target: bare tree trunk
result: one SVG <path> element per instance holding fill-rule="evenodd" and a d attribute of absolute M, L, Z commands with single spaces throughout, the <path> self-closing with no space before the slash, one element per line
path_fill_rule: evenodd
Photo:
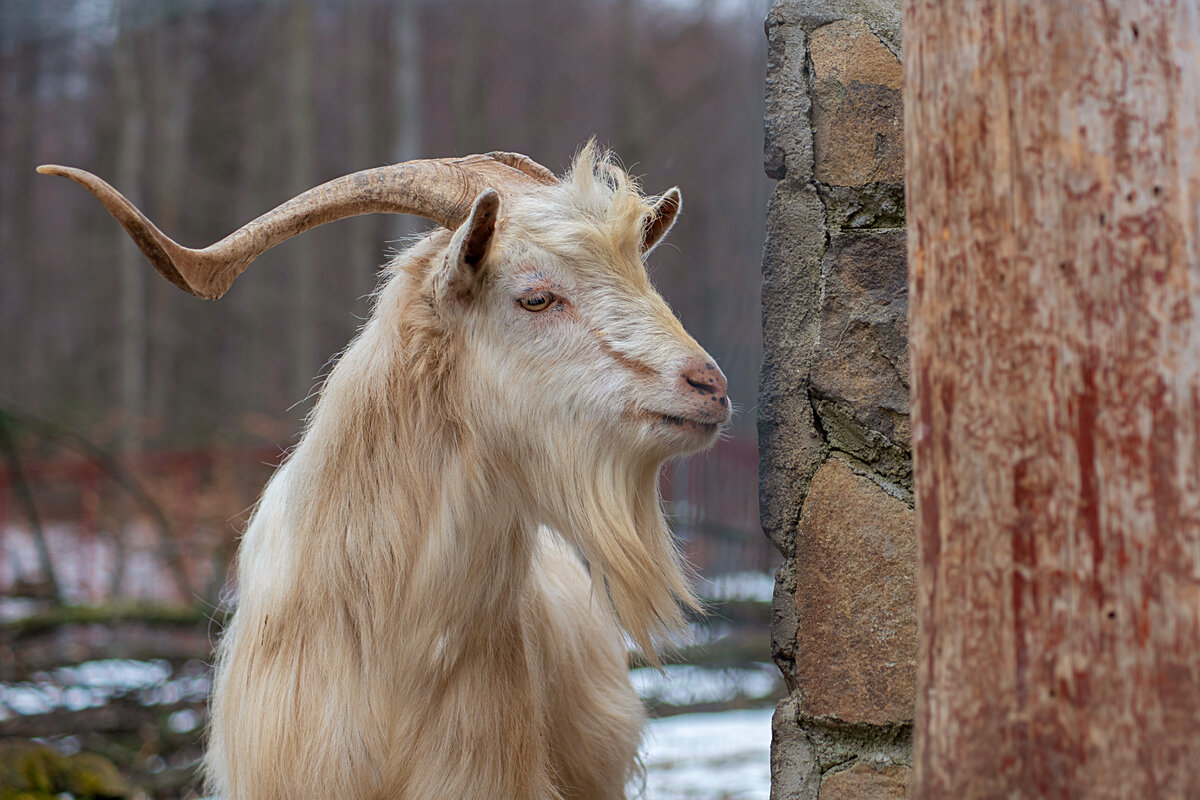
<path fill-rule="evenodd" d="M 556 46 L 561 40 L 561 30 L 556 27 L 555 10 L 558 0 L 530 0 L 528 14 L 540 24 L 527 25 L 522 34 L 529 37 L 529 42 L 525 67 L 527 71 L 523 101 L 521 105 L 525 111 L 525 118 L 520 134 L 528 149 L 522 151 L 537 160 L 545 157 L 545 152 L 549 144 L 549 131 L 543 121 L 557 111 L 556 104 L 562 91 L 561 86 L 556 79 L 557 70 L 546 68 L 559 58 Z"/>
<path fill-rule="evenodd" d="M 0 117 L 0 144 L 5 155 L 0 167 L 4 173 L 4 183 L 0 190 L 0 205 L 5 211 L 0 217 L 0 251 L 13 255 L 5 256 L 11 268 L 0 271 L 0 313 L 11 331 L 28 331 L 32 329 L 36 304 L 29 302 L 20 282 L 21 275 L 43 267 L 37 261 L 38 250 L 34 246 L 34 197 L 33 170 L 28 167 L 36 161 L 37 122 L 39 115 L 36 87 L 40 64 L 34 42 L 24 42 L 13 47 L 5 66 L 12 66 L 0 86 L 0 96 L 5 96 L 3 113 Z M 24 357 L 28 353 L 29 343 L 24 336 L 8 337 L 2 351 L 8 387 L 17 387 L 26 392 L 42 379 L 37 373 L 42 367 L 41 359 Z M 11 100 L 7 97 L 9 86 L 12 91 Z"/>
<path fill-rule="evenodd" d="M 1200 16 L 1194 4 L 1034 2 L 944 4 L 935 0 L 905 0 L 906 119 L 915 491 L 920 534 L 920 642 L 913 798 L 1200 798 L 1200 450 L 1200 79 Z"/>
<path fill-rule="evenodd" d="M 392 67 L 395 83 L 395 107 L 397 111 L 395 135 L 391 156 L 396 163 L 421 157 L 422 118 L 423 118 L 420 20 L 418 0 L 397 0 L 393 5 L 392 29 L 393 63 Z M 408 215 L 396 215 L 391 218 L 391 237 L 398 239 L 411 234 L 416 230 L 415 219 Z"/>
<path fill-rule="evenodd" d="M 180 236 L 183 202 L 186 196 L 184 183 L 187 137 L 191 115 L 191 98 L 193 63 L 198 18 L 194 9 L 187 8 L 174 26 L 164 23 L 155 26 L 153 46 L 154 68 L 153 75 L 154 111 L 157 122 L 154 148 L 155 168 L 151 178 L 156 220 L 160 228 L 172 236 Z M 150 417 L 160 422 L 164 431 L 174 383 L 172 369 L 177 330 L 173 303 L 177 289 L 167 282 L 157 280 L 150 283 L 150 304 L 148 312 L 152 334 L 149 344 L 149 371 L 146 407 Z"/>
<path fill-rule="evenodd" d="M 313 9 L 309 0 L 293 0 L 288 11 L 288 107 L 290 151 L 289 156 L 289 193 L 294 196 L 316 185 L 315 141 L 316 115 L 313 69 Z M 317 344 L 318 315 L 316 260 L 313 242 L 289 249 L 291 291 L 290 306 L 290 331 L 292 348 L 292 393 L 301 411 L 307 410 L 310 404 L 303 401 L 308 395 L 320 366 Z"/>
<path fill-rule="evenodd" d="M 369 163 L 373 128 L 370 123 L 373 100 L 370 90 L 373 64 L 377 56 L 373 46 L 373 4 L 359 2 L 351 5 L 347 12 L 348 16 L 349 40 L 357 42 L 348 52 L 348 70 L 353 87 L 346 122 L 348 126 L 348 168 L 357 170 L 377 165 Z M 373 214 L 354 218 L 347 223 L 349 234 L 347 266 L 352 271 L 351 284 L 356 299 L 355 315 L 364 320 L 369 310 L 367 298 L 374 287 L 374 277 L 381 243 L 375 240 L 375 232 L 380 228 Z"/>
<path fill-rule="evenodd" d="M 617 140 L 613 145 L 625 165 L 631 167 L 640 164 L 644 158 L 641 128 L 642 94 L 641 79 L 637 45 L 640 10 L 640 0 L 618 0 L 616 15 L 616 40 L 613 47 L 616 72 L 616 96 L 615 123 Z"/>
<path fill-rule="evenodd" d="M 130 238 L 121 234 L 119 238 L 120 307 L 121 333 L 120 387 L 119 395 L 122 418 L 121 451 L 127 455 L 141 450 L 141 430 L 144 420 L 146 352 L 146 293 L 147 271 L 142 253 Z M 137 37 L 132 24 L 132 0 L 120 0 L 117 6 L 118 37 L 115 47 L 115 72 L 120 132 L 115 178 L 117 184 L 135 205 L 142 202 L 141 180 L 146 138 L 146 114 L 142 82 L 139 77 L 136 61 L 135 41 Z"/>
<path fill-rule="evenodd" d="M 474 3 L 471 11 L 462 22 L 453 72 L 451 89 L 455 127 L 455 148 L 457 154 L 463 155 L 480 152 L 487 148 L 487 130 L 485 76 L 487 48 L 486 24 L 492 12 L 491 3 Z"/>
<path fill-rule="evenodd" d="M 54 600 L 61 605 L 66 601 L 53 564 L 33 493 L 25 477 L 13 432 L 15 419 L 6 411 L 0 408 L 0 456 L 9 473 L 9 479 L 13 495 L 25 513 L 34 543 L 41 573 Z"/>
<path fill-rule="evenodd" d="M 279 142 L 286 134 L 282 120 L 283 104 L 281 96 L 286 78 L 284 56 L 279 29 L 283 27 L 284 12 L 277 0 L 262 5 L 252 19 L 259 40 L 253 84 L 249 89 L 240 159 L 246 180 L 238 187 L 234 218 L 240 220 L 253 219 L 287 198 L 280 196 L 282 160 L 278 156 Z M 277 292 L 273 281 L 263 272 L 248 271 L 242 278 L 242 293 L 229 299 L 237 305 L 239 324 L 245 335 L 236 370 L 246 384 L 245 389 L 254 411 L 275 415 L 296 400 L 286 383 L 290 369 L 279 369 L 278 361 L 286 359 L 286 334 L 278 323 L 283 307 L 277 307 Z"/>

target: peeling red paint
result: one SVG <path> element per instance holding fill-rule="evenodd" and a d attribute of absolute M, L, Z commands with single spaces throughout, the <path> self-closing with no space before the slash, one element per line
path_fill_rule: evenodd
<path fill-rule="evenodd" d="M 1105 595 L 1101 573 L 1101 566 L 1105 556 L 1100 521 L 1100 496 L 1096 466 L 1096 433 L 1098 400 L 1095 382 L 1095 356 L 1089 351 L 1084 357 L 1081 373 L 1082 386 L 1078 396 L 1078 414 L 1075 437 L 1080 483 L 1079 496 L 1080 514 L 1092 551 L 1092 593 L 1098 607 L 1105 603 Z"/>
<path fill-rule="evenodd" d="M 1200 125 L 1200 63 L 1194 59 L 1200 19 L 1180 5 L 1114 0 L 1101 5 L 1023 0 L 946 5 L 935 0 L 905 0 L 907 191 L 910 257 L 921 254 L 910 283 L 915 493 L 921 546 L 921 632 L 913 796 L 937 800 L 1007 797 L 1200 797 L 1200 384 L 1199 321 L 1200 215 L 1180 199 L 1200 183 L 1200 155 L 1184 149 Z"/>
<path fill-rule="evenodd" d="M 1180 492 L 1176 483 L 1178 471 L 1176 444 L 1176 424 L 1174 415 L 1169 406 L 1166 387 L 1161 376 L 1154 389 L 1147 397 L 1152 420 L 1149 444 L 1150 486 L 1153 503 L 1154 523 L 1161 543 L 1173 539 L 1180 524 L 1179 513 L 1181 502 Z"/>

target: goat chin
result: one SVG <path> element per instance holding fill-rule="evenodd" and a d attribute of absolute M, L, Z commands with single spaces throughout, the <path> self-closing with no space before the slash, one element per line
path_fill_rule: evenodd
<path fill-rule="evenodd" d="M 301 443 L 267 486 L 239 554 L 237 609 L 218 649 L 206 769 L 211 791 L 227 800 L 290 798 L 621 798 L 637 773 L 636 755 L 645 715 L 628 679 L 623 630 L 648 656 L 697 604 L 660 506 L 657 477 L 664 459 L 706 447 L 728 418 L 723 376 L 704 383 L 685 364 L 715 368 L 648 286 L 638 251 L 648 202 L 594 150 L 586 150 L 545 209 L 525 199 L 490 224 L 516 244 L 480 244 L 474 230 L 430 234 L 394 263 L 367 325 L 331 371 Z M 555 277 L 553 263 L 511 279 L 519 292 L 523 281 L 622 281 L 598 298 L 627 297 L 637 313 L 606 309 L 612 324 L 583 324 L 582 302 L 530 316 L 504 299 L 484 322 L 461 322 L 429 299 L 464 304 L 508 280 L 503 264 L 539 262 L 530 242 L 583 263 L 618 260 L 627 267 Z M 487 286 L 431 279 L 460 240 L 498 260 Z M 562 335 L 561 344 L 542 349 L 532 334 L 521 362 L 502 336 L 526 320 L 540 336 Z M 673 404 L 653 420 L 621 414 L 622 402 L 638 391 L 651 403 Z M 524 364 L 553 359 L 543 388 L 523 389 Z M 549 213 L 571 212 L 575 229 L 538 227 Z M 529 416 L 539 412 L 546 442 L 530 432 Z M 565 398 L 556 406 L 533 397 L 540 390 Z"/>

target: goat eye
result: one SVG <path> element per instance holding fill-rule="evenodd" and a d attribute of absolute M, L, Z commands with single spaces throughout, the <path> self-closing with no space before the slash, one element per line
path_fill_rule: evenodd
<path fill-rule="evenodd" d="M 555 304 L 556 298 L 549 292 L 541 291 L 521 296 L 518 301 L 525 310 L 532 312 L 538 312 L 546 310 Z"/>

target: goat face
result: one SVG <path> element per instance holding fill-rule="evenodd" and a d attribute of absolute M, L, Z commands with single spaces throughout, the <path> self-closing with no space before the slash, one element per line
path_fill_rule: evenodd
<path fill-rule="evenodd" d="M 665 235 L 681 205 L 675 188 L 652 204 L 642 199 L 628 182 L 577 176 L 561 190 L 504 199 L 486 191 L 477 199 L 469 219 L 456 231 L 439 267 L 429 276 L 427 290 L 461 333 L 462 375 L 474 388 L 472 394 L 493 405 L 476 411 L 484 417 L 480 425 L 498 432 L 525 455 L 551 445 L 568 430 L 582 447 L 616 447 L 634 457 L 660 461 L 709 447 L 731 416 L 725 377 L 712 359 L 686 331 L 650 283 L 643 258 Z M 585 161 L 575 171 L 596 169 Z M 581 181 L 592 191 L 581 195 Z"/>
<path fill-rule="evenodd" d="M 170 240 L 120 194 L 92 174 L 70 168 L 44 165 L 38 171 L 70 177 L 91 190 L 133 237 L 159 272 L 187 291 L 204 298 L 218 298 L 247 265 L 267 249 L 311 227 L 359 213 L 419 213 L 454 231 L 440 263 L 426 275 L 423 293 L 462 346 L 459 375 L 477 390 L 459 395 L 493 404 L 473 417 L 506 433 L 508 441 L 542 448 L 548 424 L 558 431 L 588 429 L 596 440 L 660 460 L 708 447 L 730 416 L 725 379 L 713 360 L 685 331 L 650 284 L 642 260 L 670 229 L 681 203 L 674 188 L 651 204 L 595 144 L 587 145 L 563 180 L 523 155 L 499 152 L 457 159 L 417 161 L 355 173 L 314 188 L 262 216 L 210 247 L 195 251 Z"/>

